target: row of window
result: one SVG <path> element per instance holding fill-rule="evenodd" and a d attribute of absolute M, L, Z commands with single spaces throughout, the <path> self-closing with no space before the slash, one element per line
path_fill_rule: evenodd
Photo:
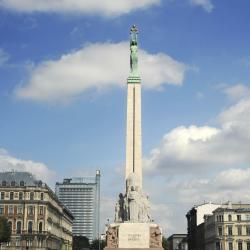
<path fill-rule="evenodd" d="M 8 182 L 4 180 L 3 182 L 2 180 L 2 186 L 7 186 L 9 183 Z M 14 181 L 11 181 L 10 184 L 11 186 L 15 186 L 18 184 Z M 19 184 L 20 186 L 24 186 L 25 185 L 24 181 L 20 181 Z"/>
<path fill-rule="evenodd" d="M 233 227 L 231 226 L 227 226 L 227 234 L 231 236 L 233 235 Z M 243 229 L 242 231 L 243 227 L 241 226 L 237 226 L 237 235 L 243 235 Z M 244 235 L 250 235 L 250 226 L 246 226 L 246 229 Z M 223 235 L 223 229 L 222 227 L 218 227 L 218 235 L 221 236 Z"/>
<path fill-rule="evenodd" d="M 216 217 L 216 221 L 219 222 L 223 222 L 224 220 L 224 215 L 217 215 Z M 242 221 L 242 216 L 240 215 L 236 215 L 236 220 L 238 221 Z M 250 220 L 250 214 L 245 214 L 245 220 Z M 230 213 L 228 216 L 228 221 L 232 221 L 232 216 Z"/>
<path fill-rule="evenodd" d="M 241 242 L 239 242 L 236 244 L 237 248 L 235 248 L 237 249 L 233 248 L 233 242 L 228 242 L 228 250 L 235 250 L 233 249 L 237 250 L 243 250 L 243 249 L 243 243 Z M 220 242 L 216 242 L 216 250 L 220 250 L 224 249 L 222 247 L 222 243 Z M 246 250 L 250 250 L 250 242 L 247 242 L 246 244 L 246 248 L 244 248 Z"/>
<path fill-rule="evenodd" d="M 22 200 L 24 199 L 24 195 L 23 192 L 16 193 L 12 192 L 1 192 L 1 200 L 3 200 L 7 197 L 9 197 L 9 200 L 14 200 L 14 198 L 17 199 Z M 34 200 L 34 192 L 30 192 L 29 194 L 28 192 L 29 198 L 30 200 Z M 44 193 L 40 193 L 40 197 L 39 198 L 40 200 L 44 200 Z M 15 197 L 14 195 L 15 193 Z"/>
<path fill-rule="evenodd" d="M 8 207 L 8 214 L 10 215 L 14 214 L 14 207 L 16 207 L 16 210 L 17 214 L 23 214 L 23 206 L 21 205 L 16 206 L 10 205 Z M 34 215 L 35 211 L 34 206 L 28 206 L 27 209 L 27 214 L 30 215 Z M 43 206 L 39 206 L 38 209 L 38 213 L 39 215 L 43 215 L 45 213 L 45 209 L 47 209 Z M 4 207 L 2 204 L 0 207 L 0 214 L 4 214 Z"/>
<path fill-rule="evenodd" d="M 33 243 L 33 240 L 31 239 L 27 239 L 26 242 L 26 247 L 32 247 Z M 39 238 L 38 239 L 37 246 L 40 247 L 44 246 L 43 245 L 43 239 Z M 21 245 L 21 239 L 17 238 L 19 239 L 16 239 L 16 247 L 20 247 Z M 11 246 L 10 241 L 9 243 L 8 241 L 7 246 Z"/>
<path fill-rule="evenodd" d="M 21 234 L 22 232 L 22 223 L 21 221 L 17 221 L 16 224 L 16 228 L 15 233 L 17 234 Z M 33 230 L 33 222 L 31 221 L 30 220 L 27 224 L 28 233 L 32 234 Z M 42 233 L 43 229 L 43 222 L 39 222 L 38 227 L 38 232 L 41 233 Z M 7 222 L 9 223 L 9 226 L 12 231 L 13 231 L 13 225 L 12 221 Z"/>

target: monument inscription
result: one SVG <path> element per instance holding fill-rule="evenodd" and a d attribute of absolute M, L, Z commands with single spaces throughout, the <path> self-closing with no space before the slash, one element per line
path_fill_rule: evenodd
<path fill-rule="evenodd" d="M 119 248 L 149 248 L 149 241 L 150 235 L 149 224 L 147 223 L 124 223 L 119 225 Z"/>

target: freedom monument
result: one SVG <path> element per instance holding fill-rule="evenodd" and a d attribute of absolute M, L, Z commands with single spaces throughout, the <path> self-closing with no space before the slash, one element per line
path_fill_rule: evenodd
<path fill-rule="evenodd" d="M 153 221 L 150 214 L 150 205 L 148 197 L 142 192 L 142 169 L 141 160 L 142 156 L 141 133 L 141 81 L 138 69 L 138 42 L 137 38 L 138 32 L 137 26 L 133 25 L 130 32 L 130 73 L 127 82 L 127 120 L 126 143 L 126 169 L 125 173 L 126 187 L 125 194 L 120 193 L 119 198 L 115 206 L 115 219 L 114 223 L 110 224 L 106 233 L 107 239 L 107 245 L 105 250 L 124 249 L 141 249 L 162 250 L 162 235 L 160 227 L 156 224 Z"/>

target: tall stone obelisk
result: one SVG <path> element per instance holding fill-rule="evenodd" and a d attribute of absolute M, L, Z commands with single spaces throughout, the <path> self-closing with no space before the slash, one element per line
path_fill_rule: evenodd
<path fill-rule="evenodd" d="M 131 173 L 135 173 L 137 177 L 138 185 L 142 189 L 142 174 L 141 159 L 142 155 L 141 144 L 141 80 L 139 76 L 138 67 L 138 57 L 137 53 L 138 49 L 138 44 L 137 37 L 138 31 L 135 25 L 131 28 L 130 35 L 130 74 L 127 80 L 127 120 L 126 143 L 126 171 L 125 175 L 126 181 Z"/>
<path fill-rule="evenodd" d="M 127 120 L 126 143 L 126 168 L 125 172 L 126 186 L 126 190 L 125 194 L 120 193 L 119 198 L 115 206 L 115 218 L 114 223 L 110 224 L 106 233 L 107 239 L 107 245 L 105 250 L 163 250 L 162 245 L 162 235 L 160 227 L 156 224 L 153 221 L 150 214 L 150 207 L 149 198 L 143 193 L 142 186 L 142 171 L 141 158 L 142 156 L 141 149 L 141 80 L 138 71 L 138 44 L 137 37 L 138 31 L 135 25 L 133 25 L 130 32 L 130 73 L 127 82 Z"/>

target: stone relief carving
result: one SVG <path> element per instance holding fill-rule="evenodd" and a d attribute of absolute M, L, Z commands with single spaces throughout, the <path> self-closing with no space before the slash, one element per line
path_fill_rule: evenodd
<path fill-rule="evenodd" d="M 110 248 L 118 248 L 118 231 L 117 227 L 109 227 L 106 233 L 107 247 Z"/>
<path fill-rule="evenodd" d="M 116 204 L 115 209 L 115 222 L 131 221 L 132 222 L 151 222 L 152 220 L 150 213 L 150 205 L 148 197 L 144 195 L 138 184 L 137 176 L 133 173 L 127 178 L 126 185 L 126 191 L 125 195 L 124 195 L 120 193 L 118 201 Z"/>
<path fill-rule="evenodd" d="M 160 229 L 158 225 L 157 227 L 151 227 L 150 230 L 150 248 L 162 248 L 162 234 Z"/>

